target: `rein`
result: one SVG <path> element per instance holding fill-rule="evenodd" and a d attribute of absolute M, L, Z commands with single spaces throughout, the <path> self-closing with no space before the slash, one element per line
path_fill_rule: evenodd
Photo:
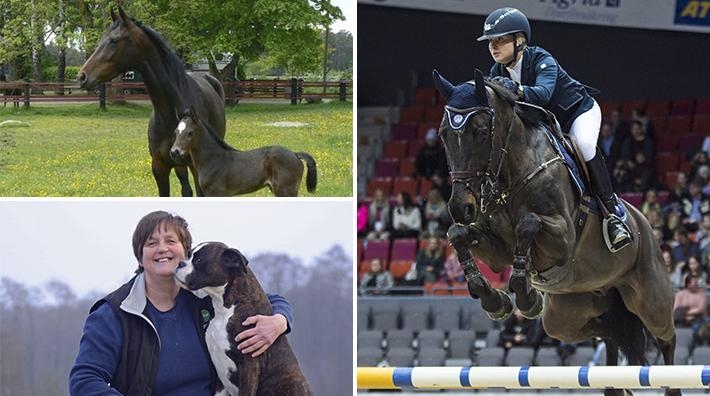
<path fill-rule="evenodd" d="M 493 138 L 495 130 L 495 109 L 485 106 L 474 107 L 465 109 L 459 109 L 446 105 L 445 110 L 449 123 L 461 144 L 460 138 L 469 119 L 480 113 L 484 113 L 489 115 L 489 122 L 490 146 L 488 162 L 486 169 L 482 169 L 470 171 L 462 171 L 452 170 L 450 174 L 452 178 L 452 183 L 461 183 L 476 196 L 471 181 L 474 178 L 485 177 L 484 182 L 480 184 L 480 196 L 479 203 L 482 214 L 487 211 L 488 202 L 495 199 L 498 204 L 504 204 L 508 195 L 505 191 L 500 192 L 498 188 L 498 180 L 507 150 L 507 146 L 510 139 L 514 117 L 512 117 L 508 126 L 505 144 L 499 149 L 501 153 L 499 157 L 498 165 L 495 174 L 490 173 L 494 150 L 493 143 Z"/>
<path fill-rule="evenodd" d="M 515 116 L 512 117 L 506 131 L 505 143 L 498 150 L 494 150 L 493 143 L 493 138 L 495 130 L 495 112 L 494 108 L 482 106 L 463 109 L 459 109 L 446 105 L 445 110 L 449 123 L 459 140 L 459 146 L 461 142 L 460 138 L 469 119 L 480 113 L 484 113 L 490 116 L 489 130 L 490 138 L 490 146 L 488 162 L 486 169 L 479 169 L 470 171 L 464 170 L 452 170 L 450 174 L 452 178 L 452 183 L 461 183 L 475 196 L 477 195 L 471 179 L 484 177 L 484 179 L 480 184 L 480 193 L 479 204 L 481 213 L 486 213 L 491 202 L 501 206 L 506 204 L 508 199 L 514 196 L 538 174 L 555 162 L 563 160 L 559 155 L 542 163 L 528 174 L 515 180 L 507 191 L 499 189 L 499 178 L 505 158 L 512 130 L 512 126 Z M 494 151 L 500 151 L 499 159 L 495 173 L 490 172 Z"/>

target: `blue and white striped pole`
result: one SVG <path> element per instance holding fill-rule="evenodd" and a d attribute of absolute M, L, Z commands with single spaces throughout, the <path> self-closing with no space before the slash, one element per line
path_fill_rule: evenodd
<path fill-rule="evenodd" d="M 586 366 L 572 367 L 540 366 L 500 367 L 357 367 L 357 381 L 359 389 L 430 388 L 440 389 L 483 388 L 530 389 L 601 389 L 605 388 L 646 389 L 668 388 L 691 389 L 706 389 L 710 383 L 710 366 L 696 365 L 692 366 Z"/>

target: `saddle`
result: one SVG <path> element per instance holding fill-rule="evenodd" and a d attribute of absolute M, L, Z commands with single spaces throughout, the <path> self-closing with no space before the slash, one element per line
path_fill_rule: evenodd
<path fill-rule="evenodd" d="M 591 184 L 587 167 L 575 138 L 571 135 L 563 133 L 560 125 L 553 113 L 542 107 L 533 104 L 522 102 L 515 102 L 518 106 L 539 112 L 543 115 L 542 119 L 545 126 L 545 130 L 552 146 L 557 153 L 561 158 L 567 169 L 572 183 L 577 191 L 580 202 L 580 209 L 575 222 L 577 241 L 578 241 L 589 214 L 601 215 L 601 209 L 596 199 L 592 195 L 589 187 Z"/>

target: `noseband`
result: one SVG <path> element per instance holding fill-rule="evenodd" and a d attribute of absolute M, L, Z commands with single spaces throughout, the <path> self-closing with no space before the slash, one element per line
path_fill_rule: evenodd
<path fill-rule="evenodd" d="M 459 147 L 461 144 L 461 135 L 465 132 L 465 127 L 469 120 L 479 114 L 483 113 L 489 115 L 489 139 L 490 145 L 488 161 L 485 169 L 466 170 L 451 170 L 450 173 L 453 183 L 461 183 L 475 196 L 477 195 L 471 183 L 472 179 L 484 177 L 484 181 L 480 185 L 480 195 L 479 204 L 481 213 L 486 213 L 489 202 L 494 199 L 499 204 L 504 204 L 508 195 L 506 192 L 499 192 L 498 185 L 498 178 L 501 171 L 504 158 L 507 153 L 507 146 L 510 139 L 512 124 L 515 117 L 511 117 L 504 145 L 499 149 L 501 153 L 497 168 L 493 174 L 491 171 L 491 166 L 494 152 L 493 141 L 495 130 L 495 111 L 493 107 L 482 106 L 460 109 L 445 105 L 445 112 L 448 123 L 452 130 L 458 137 Z"/>

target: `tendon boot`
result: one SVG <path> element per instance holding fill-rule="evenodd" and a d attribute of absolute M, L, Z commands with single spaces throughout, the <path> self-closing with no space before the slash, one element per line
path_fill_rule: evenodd
<path fill-rule="evenodd" d="M 612 252 L 617 252 L 629 244 L 632 240 L 632 236 L 628 227 L 625 223 L 626 213 L 621 203 L 616 199 L 603 156 L 597 148 L 596 156 L 586 163 L 588 169 L 593 191 L 598 197 L 605 209 L 604 220 L 602 226 L 603 235 L 608 248 Z"/>

